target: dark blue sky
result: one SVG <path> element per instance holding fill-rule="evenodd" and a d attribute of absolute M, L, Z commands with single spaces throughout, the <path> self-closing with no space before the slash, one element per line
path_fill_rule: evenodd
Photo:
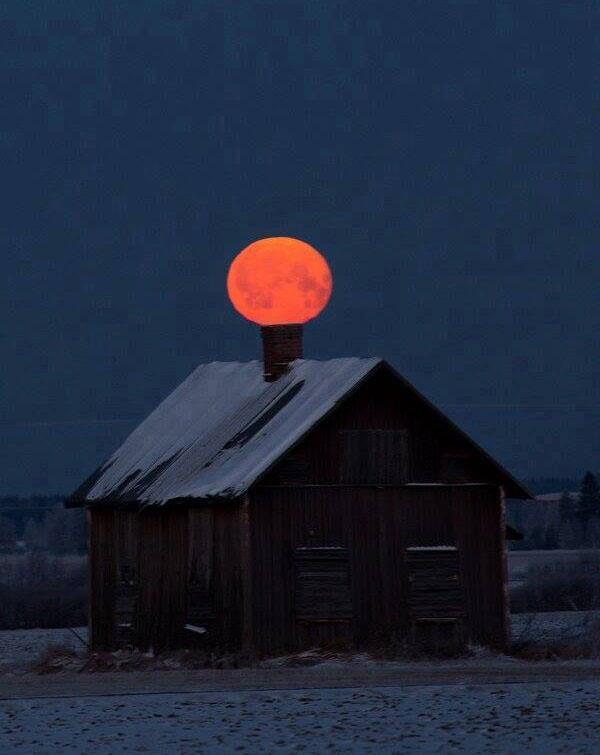
<path fill-rule="evenodd" d="M 249 359 L 259 354 L 258 330 L 238 317 L 225 299 L 224 281 L 229 260 L 248 242 L 265 235 L 293 235 L 309 241 L 326 255 L 334 272 L 334 295 L 326 312 L 306 329 L 306 356 L 382 355 L 519 475 L 569 475 L 600 466 L 599 284 L 600 2 L 440 2 L 232 1 L 115 3 L 63 0 L 59 4 L 7 1 L 0 14 L 0 108 L 2 276 L 0 344 L 2 348 L 0 493 L 71 490 L 199 361 Z"/>

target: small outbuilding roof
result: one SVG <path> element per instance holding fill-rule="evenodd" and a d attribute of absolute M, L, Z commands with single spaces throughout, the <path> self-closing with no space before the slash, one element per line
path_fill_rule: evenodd
<path fill-rule="evenodd" d="M 71 506 L 107 502 L 158 505 L 181 499 L 231 498 L 243 494 L 287 451 L 324 417 L 378 366 L 386 364 L 380 359 L 341 358 L 324 361 L 300 360 L 293 362 L 288 373 L 271 383 L 264 381 L 262 362 L 226 363 L 217 362 L 201 365 L 152 412 L 130 435 L 116 452 L 90 476 L 66 503 Z M 513 490 L 514 497 L 530 497 L 529 493 L 496 462 L 485 454 Z M 394 372 L 397 378 L 414 390 L 403 378 Z M 475 446 L 461 430 L 455 429 Z"/>

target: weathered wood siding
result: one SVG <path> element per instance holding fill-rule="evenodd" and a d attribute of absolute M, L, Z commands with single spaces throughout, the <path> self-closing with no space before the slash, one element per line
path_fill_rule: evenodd
<path fill-rule="evenodd" d="M 458 547 L 465 604 L 467 630 L 471 641 L 502 645 L 504 633 L 499 489 L 493 486 L 396 488 L 316 486 L 290 488 L 263 486 L 252 492 L 250 522 L 253 581 L 253 616 L 255 644 L 266 653 L 302 645 L 307 631 L 296 620 L 294 588 L 294 550 L 300 547 L 338 546 L 348 549 L 353 605 L 350 639 L 360 644 L 391 633 L 406 632 L 408 628 L 407 584 L 404 551 L 409 546 L 454 545 Z M 333 621 L 313 625 L 312 641 L 332 641 L 344 636 L 344 626 Z"/>
<path fill-rule="evenodd" d="M 508 595 L 506 589 L 504 559 L 506 547 L 502 496 L 500 488 L 456 487 L 453 492 L 456 543 L 461 555 L 461 575 L 465 591 L 470 632 L 469 637 L 472 642 L 503 648 L 508 640 Z"/>
<path fill-rule="evenodd" d="M 97 509 L 88 511 L 89 555 L 88 561 L 89 577 L 89 644 L 92 649 L 102 649 L 112 647 L 116 637 L 114 616 L 116 596 L 116 570 L 117 566 L 116 549 L 116 533 L 114 511 Z"/>
<path fill-rule="evenodd" d="M 99 508 L 90 510 L 90 612 L 91 646 L 95 649 L 110 649 L 126 643 L 144 650 L 151 648 L 157 651 L 191 644 L 197 636 L 183 629 L 184 625 L 202 619 L 210 624 L 211 640 L 223 646 L 239 646 L 241 639 L 243 612 L 240 559 L 241 507 L 232 504 L 195 510 L 179 506 L 155 510 L 134 511 Z M 131 630 L 119 625 L 128 613 L 130 608 L 133 616 Z"/>
<path fill-rule="evenodd" d="M 382 430 L 402 435 L 402 444 L 406 449 L 406 458 L 387 459 L 384 448 L 376 449 L 377 438 L 370 438 L 371 449 L 362 449 L 363 455 L 378 456 L 381 467 L 380 482 L 395 483 L 402 481 L 425 482 L 451 481 L 456 482 L 487 482 L 501 484 L 496 472 L 479 456 L 430 409 L 386 370 L 380 370 L 373 375 L 304 438 L 298 445 L 282 458 L 262 480 L 262 484 L 337 484 L 341 482 L 354 482 L 353 477 L 344 481 L 344 471 L 347 467 L 347 454 L 352 448 L 348 441 L 356 430 L 375 431 Z M 447 462 L 455 457 L 461 460 L 460 480 L 450 478 L 454 466 Z M 357 438 L 354 443 L 359 447 Z"/>

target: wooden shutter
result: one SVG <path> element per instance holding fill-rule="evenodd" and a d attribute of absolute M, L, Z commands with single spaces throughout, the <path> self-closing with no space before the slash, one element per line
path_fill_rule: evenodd
<path fill-rule="evenodd" d="M 458 550 L 453 547 L 417 547 L 407 549 L 406 555 L 409 583 L 409 608 L 411 616 L 415 618 L 455 617 L 463 615 L 463 604 L 459 573 Z"/>
<path fill-rule="evenodd" d="M 345 430 L 340 432 L 341 440 L 341 482 L 351 484 L 404 484 L 409 478 L 408 440 L 408 432 L 404 430 Z"/>
<path fill-rule="evenodd" d="M 452 483 L 462 483 L 474 481 L 475 477 L 473 470 L 473 463 L 471 458 L 466 455 L 445 454 L 443 458 L 443 475 L 445 480 Z"/>
<path fill-rule="evenodd" d="M 463 595 L 460 581 L 458 552 L 455 547 L 408 547 L 406 558 L 409 584 L 408 604 L 412 638 L 414 642 L 432 651 L 457 652 L 464 646 L 464 606 Z"/>
<path fill-rule="evenodd" d="M 297 619 L 303 621 L 346 621 L 352 619 L 352 598 L 351 593 L 348 552 L 346 548 L 333 547 L 297 548 L 294 553 L 295 581 L 295 610 Z"/>

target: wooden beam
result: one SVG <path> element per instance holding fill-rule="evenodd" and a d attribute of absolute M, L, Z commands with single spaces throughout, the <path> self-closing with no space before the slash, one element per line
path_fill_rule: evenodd
<path fill-rule="evenodd" d="M 247 493 L 240 508 L 239 524 L 240 528 L 240 558 L 242 601 L 242 647 L 244 651 L 251 653 L 254 649 L 252 579 L 251 536 L 250 530 L 251 522 L 250 497 Z"/>
<path fill-rule="evenodd" d="M 499 486 L 499 514 L 500 518 L 499 527 L 499 542 L 502 578 L 503 624 L 503 635 L 502 639 L 505 651 L 509 647 L 511 639 L 511 626 L 510 603 L 508 572 L 507 546 L 506 541 L 506 500 L 504 486 Z"/>

